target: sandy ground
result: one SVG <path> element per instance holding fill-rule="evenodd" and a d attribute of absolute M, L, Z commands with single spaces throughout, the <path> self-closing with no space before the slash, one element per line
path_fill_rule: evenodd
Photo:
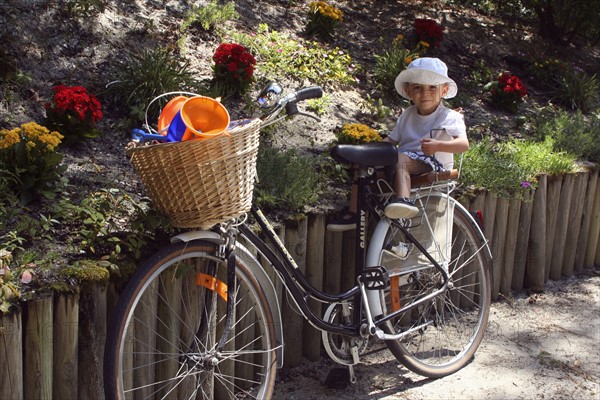
<path fill-rule="evenodd" d="M 472 362 L 453 375 L 437 380 L 430 380 L 415 374 L 398 364 L 386 347 L 380 341 L 371 345 L 363 362 L 354 368 L 358 379 L 355 385 L 347 384 L 345 388 L 331 388 L 325 385 L 325 378 L 336 365 L 325 356 L 318 362 L 304 361 L 299 367 L 280 370 L 273 399 L 324 400 L 377 399 L 389 400 L 396 399 L 570 399 L 600 399 L 600 269 L 585 275 L 556 282 L 550 281 L 544 293 L 530 295 L 523 293 L 493 303 L 486 335 Z"/>

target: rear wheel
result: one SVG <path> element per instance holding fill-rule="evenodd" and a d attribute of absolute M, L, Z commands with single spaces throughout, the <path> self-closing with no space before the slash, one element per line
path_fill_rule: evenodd
<path fill-rule="evenodd" d="M 238 258 L 236 263 L 235 288 L 227 288 L 227 263 L 216 255 L 217 246 L 211 243 L 196 241 L 168 246 L 157 254 L 134 275 L 120 298 L 108 335 L 105 353 L 105 391 L 108 399 L 220 399 L 269 397 L 273 389 L 276 371 L 275 337 L 271 312 L 262 289 L 245 264 Z M 234 301 L 230 322 L 231 329 L 223 341 L 224 345 L 220 350 L 218 344 L 226 333 L 227 299 Z"/>
<path fill-rule="evenodd" d="M 456 372 L 469 362 L 482 341 L 487 323 L 491 301 L 491 290 L 489 260 L 483 241 L 470 215 L 461 208 L 456 207 L 453 212 L 452 224 L 431 222 L 433 236 L 426 222 L 421 220 L 421 225 L 410 229 L 440 264 L 445 259 L 450 276 L 448 289 L 443 293 L 389 321 L 385 329 L 389 333 L 411 332 L 401 339 L 385 341 L 389 348 L 397 359 L 410 370 L 423 376 L 438 378 Z M 384 305 L 387 315 L 433 292 L 441 286 L 442 274 L 412 246 L 397 245 L 406 241 L 398 227 L 390 226 L 382 254 L 382 264 L 391 272 L 391 289 L 385 293 Z M 428 215 L 433 215 L 454 202 L 447 203 L 444 197 L 430 198 L 426 208 Z M 399 256 L 392 251 L 399 248 L 403 251 Z M 451 237 L 451 242 L 444 240 L 439 237 Z M 451 231 L 447 229 L 451 224 Z"/>

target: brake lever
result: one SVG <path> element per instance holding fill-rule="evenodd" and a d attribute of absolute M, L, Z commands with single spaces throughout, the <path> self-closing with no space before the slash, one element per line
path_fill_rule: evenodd
<path fill-rule="evenodd" d="M 318 122 L 321 122 L 321 119 L 315 115 L 306 112 L 298 111 L 297 114 L 300 115 L 313 118 L 314 119 Z"/>

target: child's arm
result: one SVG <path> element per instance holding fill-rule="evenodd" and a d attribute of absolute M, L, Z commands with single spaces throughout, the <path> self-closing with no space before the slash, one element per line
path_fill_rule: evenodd
<path fill-rule="evenodd" d="M 446 141 L 428 138 L 421 139 L 422 150 L 424 154 L 431 155 L 437 152 L 456 153 L 462 153 L 469 149 L 469 142 L 467 136 L 460 136 L 458 137 L 454 137 L 450 140 Z"/>

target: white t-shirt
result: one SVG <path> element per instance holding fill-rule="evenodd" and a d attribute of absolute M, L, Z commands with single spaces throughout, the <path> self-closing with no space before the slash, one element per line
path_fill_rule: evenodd
<path fill-rule="evenodd" d="M 463 115 L 440 104 L 436 110 L 430 115 L 419 115 L 416 106 L 413 105 L 409 107 L 400 115 L 394 128 L 389 135 L 390 138 L 397 142 L 399 146 L 398 150 L 403 153 L 408 152 L 422 153 L 420 140 L 424 138 L 430 138 L 431 132 L 436 129 L 445 130 L 445 134 L 440 131 L 433 131 L 434 139 L 441 140 L 449 140 L 454 137 L 466 136 L 466 128 Z M 453 165 L 453 153 L 437 152 L 434 157 L 447 169 L 451 169 Z"/>

